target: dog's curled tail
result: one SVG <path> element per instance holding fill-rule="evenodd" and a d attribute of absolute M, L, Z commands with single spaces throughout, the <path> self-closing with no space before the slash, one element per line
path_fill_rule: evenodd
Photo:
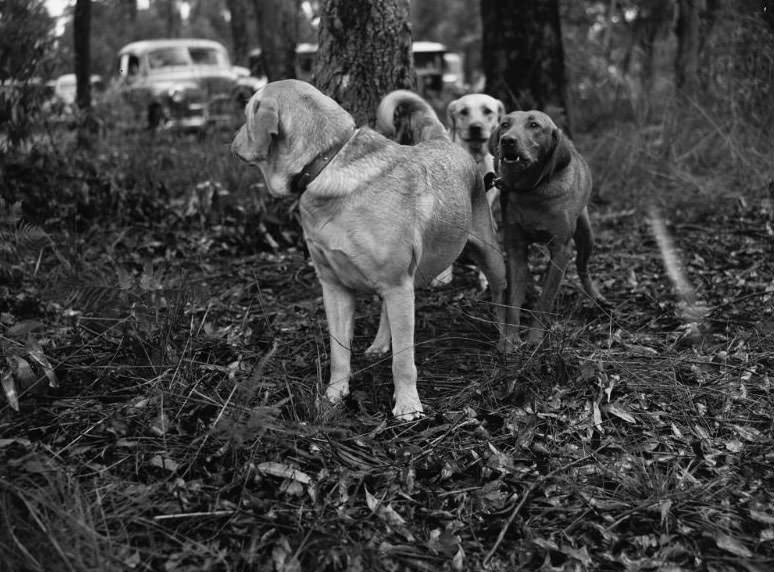
<path fill-rule="evenodd" d="M 376 118 L 376 130 L 403 145 L 413 145 L 423 141 L 435 139 L 449 139 L 449 135 L 430 104 L 417 94 L 407 90 L 395 90 L 384 96 L 377 107 Z"/>

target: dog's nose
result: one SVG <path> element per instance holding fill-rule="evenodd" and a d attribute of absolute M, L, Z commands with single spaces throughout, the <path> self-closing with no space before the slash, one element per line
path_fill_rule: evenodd
<path fill-rule="evenodd" d="M 469 126 L 468 131 L 468 137 L 471 139 L 483 139 L 483 125 L 474 124 Z"/>
<path fill-rule="evenodd" d="M 516 146 L 516 140 L 514 137 L 505 135 L 500 140 L 500 144 L 502 148 L 507 149 L 514 149 Z"/>

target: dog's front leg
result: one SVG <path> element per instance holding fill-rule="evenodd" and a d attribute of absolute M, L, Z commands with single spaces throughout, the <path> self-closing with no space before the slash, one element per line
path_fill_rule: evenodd
<path fill-rule="evenodd" d="M 354 310 L 355 298 L 352 292 L 338 284 L 326 281 L 321 281 L 324 302 L 330 337 L 330 381 L 326 391 L 326 398 L 333 403 L 337 403 L 349 393 L 349 380 L 351 372 L 350 359 L 354 325 Z"/>
<path fill-rule="evenodd" d="M 391 336 L 389 318 L 387 312 L 386 302 L 382 301 L 380 319 L 378 329 L 374 340 L 370 346 L 366 349 L 365 354 L 372 357 L 379 357 L 389 352 Z"/>
<path fill-rule="evenodd" d="M 535 346 L 541 341 L 549 323 L 549 315 L 553 308 L 554 301 L 557 295 L 568 264 L 572 256 L 572 250 L 570 240 L 563 244 L 553 244 L 549 245 L 550 255 L 549 266 L 541 295 L 535 309 L 535 314 L 528 338 L 528 343 Z"/>
<path fill-rule="evenodd" d="M 384 292 L 383 298 L 386 308 L 390 326 L 393 353 L 392 366 L 395 405 L 392 411 L 395 417 L 402 420 L 410 420 L 418 418 L 423 412 L 423 408 L 419 398 L 416 385 L 417 375 L 414 357 L 414 329 L 415 323 L 414 304 L 414 289 L 413 280 L 408 279 L 404 284 L 391 288 Z"/>
<path fill-rule="evenodd" d="M 507 300 L 505 333 L 499 348 L 501 352 L 506 353 L 512 352 L 520 343 L 519 331 L 521 310 L 526 298 L 528 284 L 530 279 L 528 261 L 528 241 L 520 230 L 514 231 L 506 226 L 505 238 L 508 293 Z"/>

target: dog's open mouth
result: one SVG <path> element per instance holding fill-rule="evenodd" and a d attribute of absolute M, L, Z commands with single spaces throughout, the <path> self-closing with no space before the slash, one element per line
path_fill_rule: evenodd
<path fill-rule="evenodd" d="M 506 151 L 501 154 L 501 161 L 506 164 L 517 166 L 527 166 L 529 162 L 527 158 L 517 152 L 510 151 Z"/>

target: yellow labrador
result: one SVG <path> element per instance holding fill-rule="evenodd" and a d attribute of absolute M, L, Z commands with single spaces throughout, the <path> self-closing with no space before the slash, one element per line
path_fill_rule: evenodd
<path fill-rule="evenodd" d="M 465 95 L 449 103 L 447 107 L 447 122 L 452 141 L 456 143 L 468 151 L 478 164 L 481 177 L 494 170 L 493 157 L 488 144 L 492 132 L 499 124 L 505 113 L 505 106 L 500 100 L 483 93 L 474 93 Z M 495 205 L 500 191 L 494 187 L 487 192 L 487 198 L 491 208 Z"/>
<path fill-rule="evenodd" d="M 593 236 L 587 206 L 592 186 L 591 173 L 588 165 L 572 143 L 545 113 L 533 110 L 513 112 L 505 116 L 492 134 L 489 147 L 493 150 L 495 167 L 500 176 L 501 201 L 508 274 L 508 299 L 506 336 L 502 339 L 501 351 L 511 351 L 519 341 L 520 310 L 525 300 L 527 287 L 530 282 L 528 264 L 528 245 L 533 242 L 547 244 L 551 259 L 528 338 L 529 343 L 536 344 L 542 340 L 546 316 L 551 310 L 566 268 L 572 256 L 571 240 L 575 242 L 577 249 L 576 266 L 583 288 L 589 296 L 599 303 L 606 303 L 588 274 L 588 262 L 593 248 Z"/>
<path fill-rule="evenodd" d="M 326 396 L 334 404 L 348 394 L 355 293 L 376 292 L 383 300 L 382 322 L 374 344 L 383 349 L 391 344 L 395 403 L 392 414 L 401 419 L 414 419 L 424 411 L 416 387 L 417 374 L 414 357 L 414 288 L 428 282 L 457 257 L 467 242 L 487 274 L 500 325 L 505 316 L 501 308 L 505 283 L 504 263 L 496 242 L 484 190 L 473 160 L 464 151 L 441 136 L 410 147 L 395 143 L 370 128 L 355 128 L 353 117 L 333 100 L 307 83 L 292 79 L 269 83 L 246 104 L 246 122 L 231 144 L 234 154 L 260 168 L 271 192 L 276 195 L 298 194 L 303 232 L 322 288 L 331 344 L 331 374 Z"/>

